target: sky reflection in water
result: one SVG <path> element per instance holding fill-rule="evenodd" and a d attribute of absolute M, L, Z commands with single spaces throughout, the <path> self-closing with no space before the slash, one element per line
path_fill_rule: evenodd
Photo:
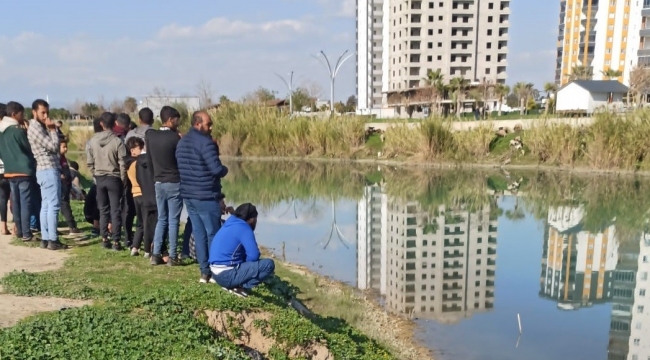
<path fill-rule="evenodd" d="M 382 186 L 369 182 L 360 185 L 358 196 L 333 200 L 324 194 L 313 194 L 311 199 L 277 201 L 262 207 L 257 233 L 258 241 L 278 256 L 359 288 L 381 294 L 388 310 L 403 314 L 411 314 L 421 327 L 417 337 L 434 350 L 437 359 L 650 359 L 650 297 L 648 275 L 650 271 L 650 241 L 645 241 L 644 226 L 631 227 L 644 221 L 622 221 L 624 205 L 603 206 L 602 213 L 590 198 L 553 204 L 524 204 L 525 190 L 544 192 L 544 188 L 519 182 L 519 199 L 503 187 L 512 182 L 510 177 L 504 184 L 485 186 L 485 192 L 500 192 L 476 207 L 455 198 L 452 205 L 435 202 L 424 205 L 417 197 L 430 200 L 436 196 L 393 196 Z M 597 187 L 587 180 L 583 189 L 596 189 L 590 195 L 601 202 L 609 188 L 628 186 L 613 182 Z M 642 218 L 650 203 L 630 204 Z M 517 312 L 521 315 L 523 332 L 518 344 Z M 627 201 L 620 194 L 610 201 Z M 601 221 L 618 215 L 617 221 Z M 336 219 L 333 232 L 333 204 Z"/>

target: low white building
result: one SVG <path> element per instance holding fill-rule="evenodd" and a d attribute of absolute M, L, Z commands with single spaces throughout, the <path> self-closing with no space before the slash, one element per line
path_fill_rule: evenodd
<path fill-rule="evenodd" d="M 615 80 L 576 80 L 565 85 L 558 90 L 556 97 L 556 112 L 560 113 L 591 114 L 606 109 L 614 110 L 624 107 L 623 99 L 625 98 L 629 90 L 627 86 Z"/>

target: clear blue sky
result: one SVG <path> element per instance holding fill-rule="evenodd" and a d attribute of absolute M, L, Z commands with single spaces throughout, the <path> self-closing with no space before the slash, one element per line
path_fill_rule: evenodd
<path fill-rule="evenodd" d="M 223 94 L 236 99 L 259 86 L 273 88 L 284 94 L 283 86 L 273 73 L 296 72 L 296 84 L 318 84 L 322 89 L 322 97 L 327 99 L 329 86 L 325 69 L 310 55 L 322 50 L 333 57 L 345 50 L 355 51 L 355 0 L 250 0 L 228 1 L 188 0 L 183 1 L 125 0 L 98 2 L 83 0 L 25 0 L 4 2 L 0 32 L 0 102 L 13 99 L 25 102 L 48 95 L 54 106 L 68 105 L 77 99 L 96 101 L 101 97 L 107 104 L 117 98 L 148 95 L 156 85 L 176 94 L 195 94 L 197 84 L 204 78 L 211 83 L 216 97 Z M 508 82 L 531 81 L 539 87 L 545 82 L 553 79 L 555 42 L 557 37 L 558 4 L 556 0 L 511 1 L 511 19 Z M 355 62 L 350 58 L 337 79 L 337 98 L 343 99 L 355 92 Z M 12 13 L 20 16 L 8 17 Z"/>

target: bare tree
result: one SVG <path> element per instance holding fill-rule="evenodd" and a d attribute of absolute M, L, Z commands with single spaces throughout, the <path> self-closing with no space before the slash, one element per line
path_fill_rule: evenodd
<path fill-rule="evenodd" d="M 214 93 L 211 82 L 204 78 L 197 84 L 196 90 L 197 94 L 200 100 L 200 106 L 203 108 L 207 108 L 213 104 L 213 99 Z"/>
<path fill-rule="evenodd" d="M 633 96 L 636 104 L 641 104 L 643 99 L 650 93 L 650 71 L 645 68 L 638 66 L 630 70 L 630 82 L 629 93 L 628 97 Z M 629 98 L 628 103 L 629 105 Z"/>
<path fill-rule="evenodd" d="M 123 113 L 125 109 L 124 110 L 124 105 L 123 101 L 116 99 L 110 103 L 109 108 L 108 110 L 114 113 Z"/>
<path fill-rule="evenodd" d="M 155 86 L 153 90 L 152 91 L 152 95 L 159 98 L 165 103 L 167 103 L 171 101 L 172 96 L 171 92 L 166 89 L 163 87 L 159 86 Z"/>
<path fill-rule="evenodd" d="M 322 88 L 319 84 L 314 81 L 310 80 L 304 80 L 300 86 L 300 87 L 306 90 L 309 97 L 318 100 L 322 95 Z"/>
<path fill-rule="evenodd" d="M 68 109 L 71 113 L 76 114 L 81 114 L 83 113 L 82 109 L 84 105 L 86 102 L 80 99 L 76 99 L 74 102 Z"/>

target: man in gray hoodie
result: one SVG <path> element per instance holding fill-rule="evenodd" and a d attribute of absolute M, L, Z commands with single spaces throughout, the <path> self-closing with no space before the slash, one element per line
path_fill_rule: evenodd
<path fill-rule="evenodd" d="M 111 237 L 112 239 L 112 249 L 118 251 L 122 249 L 120 242 L 121 238 L 122 212 L 122 196 L 127 174 L 125 166 L 126 148 L 123 141 L 112 132 L 117 118 L 113 113 L 105 112 L 100 117 L 103 131 L 95 134 L 88 143 L 87 150 L 87 165 L 94 178 L 97 191 L 97 202 L 100 214 L 100 232 L 102 239 L 102 247 L 111 249 Z M 109 239 L 108 225 L 110 219 L 112 233 Z"/>
<path fill-rule="evenodd" d="M 149 130 L 153 129 L 154 115 L 150 108 L 147 107 L 140 110 L 138 114 L 139 116 L 140 126 L 133 130 L 128 132 L 125 138 L 125 143 L 130 138 L 135 136 L 140 138 L 144 140 L 145 139 L 145 135 Z"/>

